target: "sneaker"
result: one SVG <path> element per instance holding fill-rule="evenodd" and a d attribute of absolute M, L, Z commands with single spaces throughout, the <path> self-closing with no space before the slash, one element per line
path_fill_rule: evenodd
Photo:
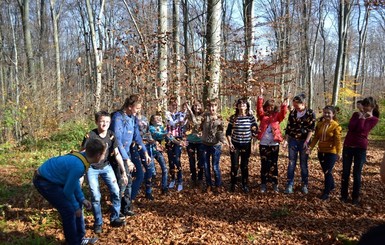
<path fill-rule="evenodd" d="M 155 199 L 154 198 L 152 194 L 153 193 L 146 193 L 145 195 L 146 199 L 151 200 L 151 201 Z"/>
<path fill-rule="evenodd" d="M 172 180 L 169 184 L 169 188 L 171 189 L 175 187 L 175 180 Z"/>
<path fill-rule="evenodd" d="M 123 219 L 119 218 L 114 220 L 109 224 L 113 227 L 119 227 L 124 226 L 126 225 L 126 221 Z"/>
<path fill-rule="evenodd" d="M 273 190 L 275 193 L 279 193 L 279 191 L 278 184 L 273 184 Z"/>
<path fill-rule="evenodd" d="M 179 192 L 183 190 L 183 185 L 182 184 L 178 184 L 177 189 L 178 193 Z"/>
<path fill-rule="evenodd" d="M 293 186 L 291 185 L 287 185 L 287 186 L 284 192 L 286 194 L 292 194 L 293 192 Z"/>
<path fill-rule="evenodd" d="M 124 213 L 124 216 L 134 216 L 135 214 L 133 211 L 129 210 L 125 211 L 124 211 L 123 215 Z"/>
<path fill-rule="evenodd" d="M 348 198 L 346 197 L 340 197 L 340 201 L 346 203 L 348 202 Z"/>
<path fill-rule="evenodd" d="M 94 225 L 94 232 L 95 234 L 99 234 L 102 233 L 102 225 Z"/>
<path fill-rule="evenodd" d="M 302 190 L 303 195 L 304 194 L 308 194 L 308 189 L 307 185 L 303 185 Z"/>
<path fill-rule="evenodd" d="M 81 245 L 91 244 L 95 244 L 97 242 L 98 238 L 88 238 L 84 237 L 83 239 L 82 237 Z"/>
<path fill-rule="evenodd" d="M 267 189 L 266 186 L 266 184 L 261 184 L 260 191 L 261 193 L 265 193 Z"/>

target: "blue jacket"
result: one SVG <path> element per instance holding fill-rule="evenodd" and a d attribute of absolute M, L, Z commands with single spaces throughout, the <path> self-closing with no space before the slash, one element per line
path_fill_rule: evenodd
<path fill-rule="evenodd" d="M 141 146 L 141 151 L 146 152 L 146 147 L 143 142 L 140 133 L 138 123 L 138 119 L 132 115 L 128 115 L 122 111 L 118 111 L 114 113 L 113 112 L 110 128 L 115 134 L 116 139 L 118 140 L 118 147 L 124 161 L 130 159 L 130 147 L 133 142 L 135 142 Z"/>
<path fill-rule="evenodd" d="M 83 192 L 82 192 L 79 179 L 85 174 L 85 167 L 82 161 L 77 157 L 73 155 L 68 154 L 63 156 L 54 157 L 49 159 L 41 165 L 38 169 L 39 174 L 44 178 L 53 183 L 63 186 L 63 191 L 65 196 L 72 204 L 75 210 L 75 211 L 80 208 L 80 205 L 85 199 Z M 81 154 L 85 155 L 84 153 Z"/>

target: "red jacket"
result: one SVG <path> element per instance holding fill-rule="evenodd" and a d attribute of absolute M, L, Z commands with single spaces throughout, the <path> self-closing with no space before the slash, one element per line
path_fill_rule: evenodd
<path fill-rule="evenodd" d="M 274 137 L 274 141 L 278 142 L 282 142 L 283 140 L 282 134 L 280 128 L 280 122 L 282 122 L 285 118 L 288 109 L 287 105 L 281 104 L 281 108 L 279 112 L 275 112 L 271 114 L 265 114 L 264 110 L 263 109 L 263 97 L 258 97 L 257 103 L 256 108 L 257 106 L 257 116 L 260 122 L 259 130 L 257 138 L 260 141 L 270 123 Z"/>

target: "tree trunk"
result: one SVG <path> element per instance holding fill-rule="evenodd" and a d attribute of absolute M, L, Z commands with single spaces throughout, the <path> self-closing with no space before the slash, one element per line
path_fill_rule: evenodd
<path fill-rule="evenodd" d="M 158 26 L 159 24 L 158 35 L 159 42 L 158 47 L 159 47 L 158 62 L 158 67 L 159 65 L 158 75 L 160 86 L 158 86 L 158 95 L 161 100 L 161 105 L 162 103 L 163 108 L 166 108 L 167 100 L 166 95 L 168 91 L 168 74 L 167 76 L 168 70 L 168 58 L 167 54 L 168 50 L 167 35 L 167 19 L 168 15 L 167 10 L 167 0 L 159 0 L 159 13 Z"/>
<path fill-rule="evenodd" d="M 60 9 L 58 13 L 57 13 L 55 8 L 55 4 L 56 0 L 51 0 L 50 3 L 51 17 L 53 25 L 53 35 L 55 54 L 55 59 L 56 89 L 57 108 L 58 112 L 62 112 L 62 107 L 61 78 L 60 55 L 60 45 L 59 40 L 58 25 L 58 21 L 60 14 Z"/>
<path fill-rule="evenodd" d="M 343 62 L 344 54 L 345 43 L 347 39 L 347 29 L 349 24 L 352 5 L 351 0 L 347 1 L 340 1 L 338 13 L 338 47 L 336 59 L 336 65 L 334 77 L 333 88 L 332 101 L 332 105 L 337 105 L 338 101 L 339 91 L 343 66 Z"/>
<path fill-rule="evenodd" d="M 30 5 L 29 6 L 30 0 L 18 0 L 19 6 L 21 13 L 24 38 L 24 46 L 26 54 L 27 60 L 28 77 L 27 80 L 31 81 L 30 85 L 35 92 L 37 88 L 36 81 L 34 78 L 34 64 L 33 60 L 34 60 L 32 44 L 31 31 L 31 29 L 29 17 Z"/>
<path fill-rule="evenodd" d="M 93 51 L 95 67 L 96 83 L 94 97 L 95 95 L 95 101 L 94 110 L 99 112 L 100 108 L 101 100 L 102 78 L 102 71 L 103 53 L 102 46 L 97 42 L 96 35 L 95 24 L 94 22 L 93 11 L 91 7 L 90 0 L 86 0 L 87 9 L 89 25 L 91 33 L 91 38 L 93 46 Z M 99 26 L 100 24 L 102 11 L 104 10 L 104 0 L 102 0 L 101 3 L 100 12 L 98 16 L 98 29 L 99 31 Z"/>
<path fill-rule="evenodd" d="M 252 68 L 253 64 L 253 60 L 254 38 L 253 26 L 254 18 L 254 0 L 244 0 L 243 7 L 244 14 L 245 36 L 245 58 L 247 70 L 246 75 L 246 83 L 251 79 L 253 78 Z"/>
<path fill-rule="evenodd" d="M 222 9 L 222 0 L 208 0 L 207 23 L 207 31 L 206 35 L 207 41 L 206 71 L 206 80 L 203 89 L 203 98 L 206 103 L 207 99 L 219 98 L 219 89 L 221 74 L 220 56 L 221 48 L 221 31 Z"/>
<path fill-rule="evenodd" d="M 179 25 L 180 15 L 180 0 L 173 0 L 173 37 L 174 61 L 173 61 L 175 69 L 174 86 L 174 91 L 173 91 L 177 98 L 178 103 L 179 105 L 181 101 L 180 92 L 181 88 L 180 59 L 180 29 Z"/>

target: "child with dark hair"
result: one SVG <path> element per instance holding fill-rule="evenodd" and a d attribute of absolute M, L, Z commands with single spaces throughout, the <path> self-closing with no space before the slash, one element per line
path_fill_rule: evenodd
<path fill-rule="evenodd" d="M 171 178 L 169 186 L 170 189 L 174 188 L 177 184 L 177 191 L 182 191 L 183 189 L 182 169 L 181 160 L 182 147 L 184 147 L 183 135 L 185 120 L 185 113 L 178 111 L 178 104 L 176 98 L 171 98 L 169 101 L 169 111 L 166 111 L 165 117 L 166 119 L 166 125 L 167 131 L 171 137 L 166 139 L 166 143 L 167 153 L 169 164 L 169 170 Z"/>
<path fill-rule="evenodd" d="M 267 189 L 266 183 L 270 180 L 273 184 L 273 189 L 275 192 L 279 192 L 278 183 L 278 166 L 279 146 L 283 139 L 279 124 L 284 120 L 288 110 L 287 99 L 281 104 L 280 111 L 273 100 L 267 100 L 263 104 L 263 94 L 264 90 L 261 86 L 260 91 L 260 95 L 257 101 L 257 116 L 260 122 L 260 127 L 257 138 L 260 142 L 259 148 L 261 160 L 261 192 L 264 193 Z"/>
<path fill-rule="evenodd" d="M 318 142 L 318 158 L 320 162 L 324 175 L 324 189 L 320 200 L 327 200 L 329 197 L 331 191 L 335 188 L 335 184 L 333 176 L 333 170 L 336 160 L 337 162 L 340 158 L 342 148 L 341 133 L 342 130 L 339 124 L 336 120 L 336 112 L 335 107 L 331 106 L 326 106 L 323 110 L 323 115 L 317 123 L 315 131 L 314 136 L 309 147 L 308 153 L 309 155 L 311 151 L 316 145 Z"/>
<path fill-rule="evenodd" d="M 203 152 L 204 166 L 207 189 L 208 192 L 211 191 L 213 185 L 219 189 L 222 185 L 222 180 L 220 166 L 220 158 L 222 150 L 222 144 L 227 145 L 226 139 L 224 135 L 224 130 L 223 121 L 217 110 L 219 105 L 219 99 L 215 98 L 208 101 L 208 111 L 204 112 L 202 116 L 202 122 L 201 126 L 202 134 L 202 145 Z M 211 165 L 214 171 L 215 182 L 213 184 L 211 176 Z"/>
<path fill-rule="evenodd" d="M 168 192 L 168 172 L 165 159 L 163 155 L 163 151 L 162 142 L 167 136 L 167 132 L 163 125 L 162 120 L 162 116 L 157 114 L 150 116 L 150 123 L 149 130 L 155 142 L 152 145 L 152 155 L 153 159 L 156 159 L 159 164 L 161 168 L 162 174 L 162 179 L 161 184 L 162 194 L 167 194 Z"/>
<path fill-rule="evenodd" d="M 147 162 L 150 163 L 151 159 L 142 140 L 139 129 L 139 122 L 135 115 L 139 111 L 141 110 L 141 101 L 138 95 L 132 95 L 125 99 L 122 109 L 112 114 L 112 119 L 110 128 L 114 132 L 118 142 L 118 146 L 124 162 L 128 178 L 131 178 L 131 174 L 128 170 L 128 166 L 129 160 L 135 164 L 135 178 L 131 184 L 130 180 L 127 185 L 120 185 L 121 199 L 121 213 L 126 216 L 131 216 L 135 214 L 132 210 L 132 202 L 139 190 L 144 178 L 144 172 L 138 150 L 143 151 Z M 120 171 L 114 168 L 117 179 L 120 179 Z M 137 147 L 140 146 L 140 149 Z"/>
<path fill-rule="evenodd" d="M 94 243 L 97 239 L 84 238 L 85 232 L 85 226 L 82 207 L 84 206 L 88 209 L 91 209 L 91 203 L 85 198 L 81 188 L 79 179 L 86 173 L 91 163 L 97 163 L 105 158 L 106 150 L 106 144 L 100 139 L 90 139 L 87 144 L 84 152 L 75 154 L 75 153 L 65 155 L 51 158 L 44 162 L 35 172 L 33 179 L 33 184 L 41 195 L 59 212 L 63 227 L 66 243 L 72 245 L 89 244 Z"/>
<path fill-rule="evenodd" d="M 352 201 L 355 205 L 359 204 L 359 199 L 361 184 L 361 177 L 363 165 L 366 161 L 366 154 L 368 143 L 368 136 L 370 131 L 375 127 L 379 120 L 379 113 L 378 106 L 375 99 L 372 97 L 367 97 L 362 102 L 363 108 L 363 112 L 354 112 L 349 122 L 347 135 L 346 135 L 343 148 L 343 167 L 341 185 L 341 201 L 347 202 L 348 198 L 348 191 L 351 168 L 354 161 L 353 172 L 353 186 Z"/>
<path fill-rule="evenodd" d="M 303 195 L 308 193 L 308 155 L 306 152 L 315 127 L 315 123 L 316 119 L 315 114 L 312 109 L 307 108 L 305 100 L 306 96 L 302 93 L 293 98 L 292 102 L 294 109 L 290 112 L 286 129 L 286 136 L 288 144 L 289 152 L 289 162 L 287 170 L 287 185 L 285 191 L 286 194 L 290 194 L 293 193 L 294 181 L 294 177 L 297 160 L 299 155 L 299 160 L 301 172 L 302 188 Z"/>
<path fill-rule="evenodd" d="M 226 136 L 229 144 L 231 161 L 231 182 L 230 191 L 235 191 L 238 170 L 240 165 L 241 169 L 242 185 L 242 189 L 244 193 L 249 193 L 248 179 L 249 173 L 248 168 L 249 160 L 251 153 L 251 145 L 252 137 L 256 137 L 258 128 L 255 118 L 250 112 L 250 105 L 246 98 L 240 98 L 236 103 L 236 109 L 235 114 L 231 116 L 226 132 Z"/>
<path fill-rule="evenodd" d="M 190 171 L 191 175 L 191 180 L 194 186 L 199 182 L 203 180 L 204 168 L 202 157 L 202 144 L 200 128 L 201 123 L 202 119 L 202 105 L 199 100 L 195 100 L 191 108 L 186 103 L 187 111 L 187 117 L 186 115 L 187 122 L 186 126 L 187 144 L 186 148 L 189 160 Z"/>

